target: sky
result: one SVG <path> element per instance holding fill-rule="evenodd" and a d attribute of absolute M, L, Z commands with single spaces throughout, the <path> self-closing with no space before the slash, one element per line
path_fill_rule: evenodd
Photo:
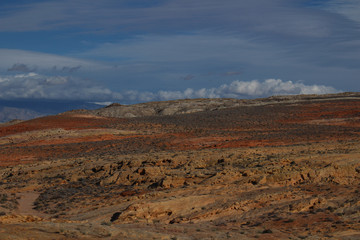
<path fill-rule="evenodd" d="M 360 1 L 356 0 L 206 0 L 71 0 L 54 1 L 49 0 L 1 0 L 0 5 L 0 99 L 59 99 L 130 103 L 183 98 L 221 97 L 250 98 L 288 94 L 318 94 L 348 91 L 359 91 L 360 61 Z"/>

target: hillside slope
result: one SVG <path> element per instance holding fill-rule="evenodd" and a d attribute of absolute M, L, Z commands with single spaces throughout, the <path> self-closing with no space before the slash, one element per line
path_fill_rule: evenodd
<path fill-rule="evenodd" d="M 103 109 L 88 111 L 76 111 L 0 126 L 0 230 L 0 239 L 28 239 L 32 238 L 51 239 L 226 239 L 317 239 L 321 238 L 356 239 L 360 238 L 360 197 L 359 193 L 360 151 L 360 95 L 356 93 L 333 95 L 276 97 L 253 100 L 211 99 L 182 100 L 126 106 L 113 105 Z"/>
<path fill-rule="evenodd" d="M 110 105 L 106 107 L 93 110 L 82 110 L 83 113 L 107 117 L 128 118 L 135 117 L 171 115 L 184 114 L 207 111 L 207 112 L 216 110 L 244 106 L 257 106 L 282 103 L 283 104 L 290 104 L 320 101 L 360 99 L 360 93 L 349 92 L 348 93 L 317 95 L 297 95 L 275 96 L 266 98 L 254 99 L 226 99 L 222 98 L 216 99 L 188 99 L 157 102 L 152 102 L 129 105 L 123 105 L 116 103 Z"/>

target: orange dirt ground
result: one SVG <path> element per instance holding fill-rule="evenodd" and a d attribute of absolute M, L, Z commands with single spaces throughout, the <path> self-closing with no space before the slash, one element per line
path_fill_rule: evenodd
<path fill-rule="evenodd" d="M 360 235 L 360 160 L 360 98 L 341 98 L 318 101 L 286 102 L 241 106 L 187 114 L 163 116 L 148 116 L 132 118 L 118 118 L 81 114 L 76 112 L 44 117 L 9 125 L 0 126 L 0 239 L 37 239 L 40 235 L 44 239 L 245 239 L 359 239 Z"/>

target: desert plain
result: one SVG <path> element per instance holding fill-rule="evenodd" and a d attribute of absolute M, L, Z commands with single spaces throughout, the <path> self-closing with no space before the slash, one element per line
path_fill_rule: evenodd
<path fill-rule="evenodd" d="M 0 239 L 360 239 L 360 93 L 342 93 L 341 94 L 284 96 L 250 100 L 226 99 L 206 99 L 180 100 L 129 105 L 114 104 L 97 110 L 79 110 L 23 121 L 12 121 L 0 125 Z"/>

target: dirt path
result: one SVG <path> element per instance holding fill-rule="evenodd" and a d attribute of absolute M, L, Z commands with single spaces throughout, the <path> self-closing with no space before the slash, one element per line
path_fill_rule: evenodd
<path fill-rule="evenodd" d="M 29 215 L 36 216 L 44 218 L 48 217 L 48 215 L 44 213 L 42 213 L 34 209 L 34 203 L 40 194 L 36 192 L 24 192 L 16 194 L 18 195 L 16 196 L 21 198 L 19 199 L 18 200 L 18 208 L 16 212 L 17 213 L 23 215 Z"/>

